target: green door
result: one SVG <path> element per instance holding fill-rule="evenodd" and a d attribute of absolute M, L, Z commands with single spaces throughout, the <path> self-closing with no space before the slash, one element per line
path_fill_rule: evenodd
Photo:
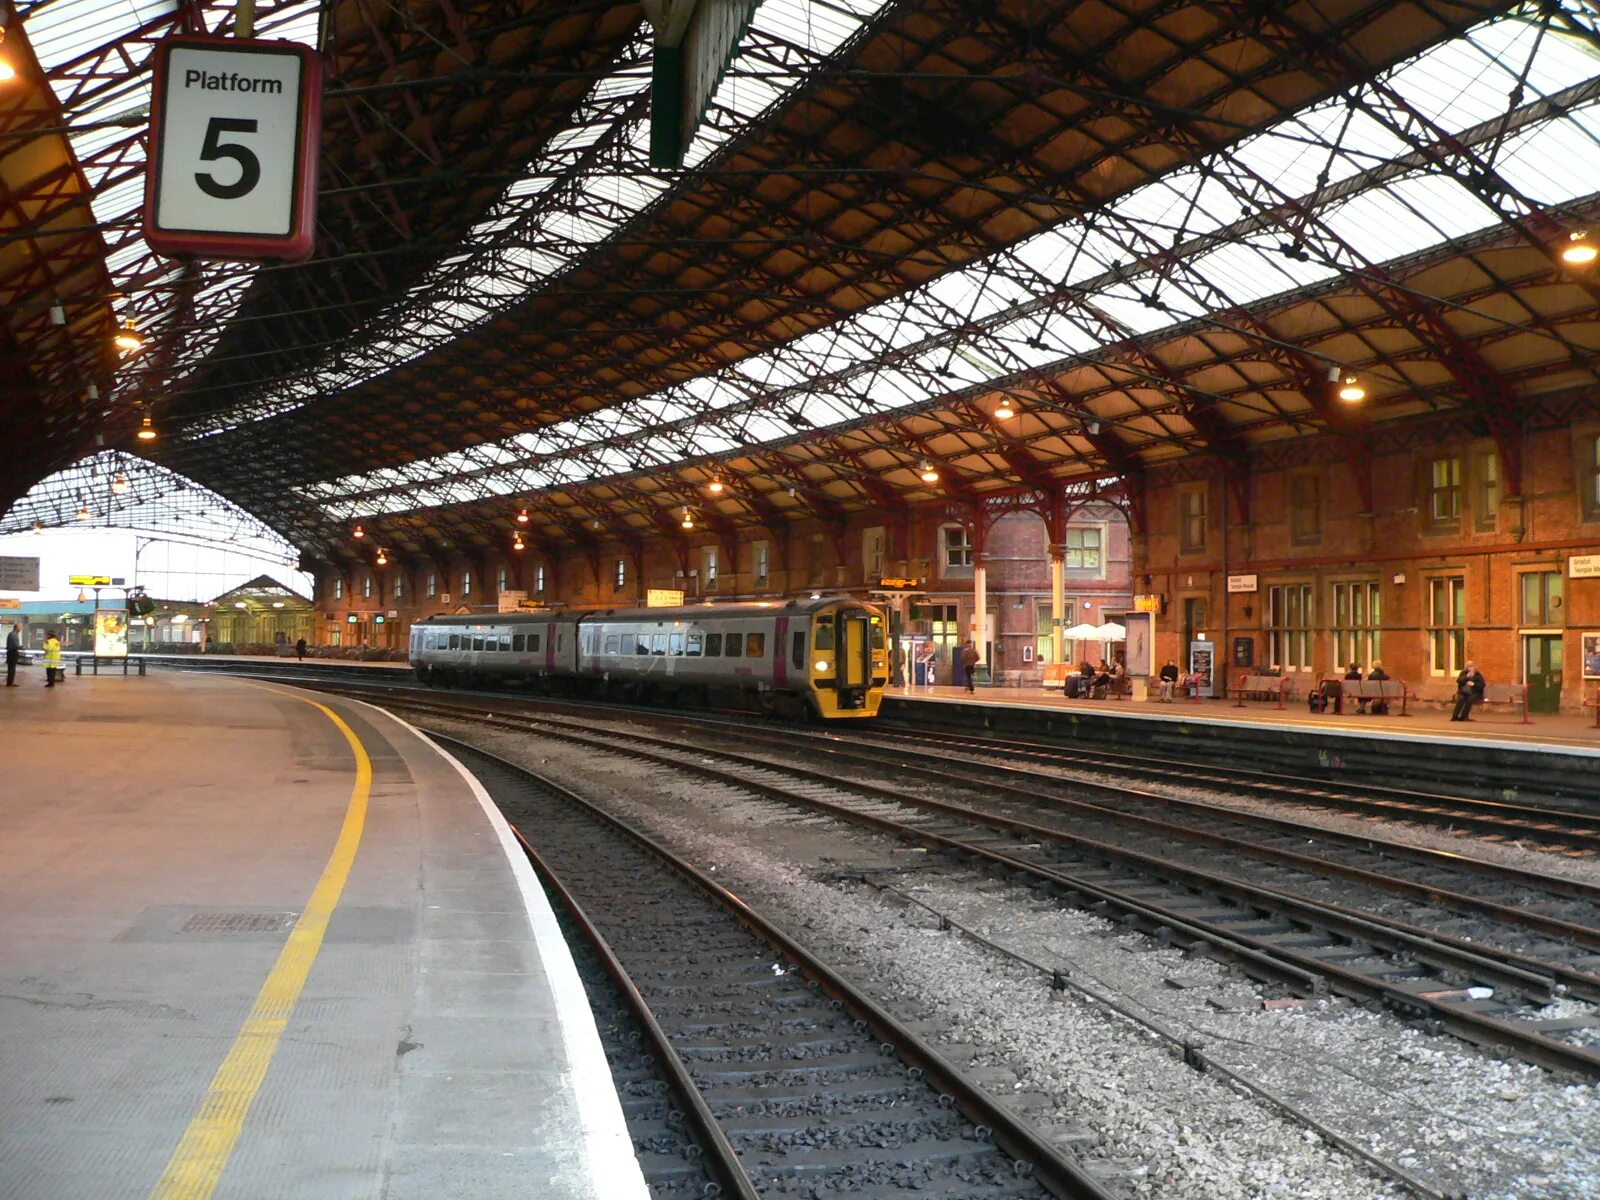
<path fill-rule="evenodd" d="M 1531 712 L 1552 714 L 1559 712 L 1563 678 L 1563 638 L 1559 635 L 1529 635 L 1524 638 L 1525 646 L 1525 679 L 1528 685 L 1528 707 Z"/>

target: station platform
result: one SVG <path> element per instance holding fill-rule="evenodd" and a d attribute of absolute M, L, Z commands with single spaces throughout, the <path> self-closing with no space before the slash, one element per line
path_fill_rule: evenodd
<path fill-rule="evenodd" d="M 1345 712 L 1310 713 L 1303 699 L 1280 708 L 1275 701 L 1252 700 L 1176 698 L 1172 701 L 1119 699 L 1086 700 L 1066 697 L 1057 689 L 980 686 L 972 693 L 959 686 L 908 686 L 888 688 L 884 695 L 910 701 L 1008 706 L 1111 716 L 1142 717 L 1156 720 L 1201 721 L 1407 739 L 1419 736 L 1454 739 L 1470 743 L 1492 741 L 1585 748 L 1600 753 L 1600 733 L 1591 710 L 1587 715 L 1530 713 L 1525 724 L 1519 708 L 1503 705 L 1477 705 L 1469 722 L 1451 722 L 1449 707 L 1429 702 L 1411 702 L 1403 716 L 1396 701 L 1388 714 L 1358 713 L 1353 702 Z"/>
<path fill-rule="evenodd" d="M 73 678 L 51 690 L 31 668 L 0 694 L 0 843 L 7 859 L 0 875 L 0 1198 L 7 1200 L 278 1200 L 542 1197 L 596 1200 L 647 1195 L 582 987 L 543 893 L 478 785 L 408 726 L 365 705 L 228 677 L 183 673 Z"/>

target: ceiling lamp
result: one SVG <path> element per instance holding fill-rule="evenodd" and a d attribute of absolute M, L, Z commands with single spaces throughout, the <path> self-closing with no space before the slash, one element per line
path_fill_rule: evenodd
<path fill-rule="evenodd" d="M 529 512 L 525 506 L 519 512 L 515 519 L 518 524 L 527 525 L 530 520 Z"/>
<path fill-rule="evenodd" d="M 689 509 L 685 506 L 683 513 L 681 524 L 684 529 L 688 530 L 694 527 L 693 517 Z"/>
<path fill-rule="evenodd" d="M 361 539 L 366 536 L 364 528 L 359 522 L 354 528 L 352 536 L 356 539 Z"/>
<path fill-rule="evenodd" d="M 1600 255 L 1600 248 L 1589 238 L 1587 230 L 1578 230 L 1569 234 L 1568 244 L 1561 251 L 1562 261 L 1571 266 L 1586 266 L 1594 262 Z"/>
<path fill-rule="evenodd" d="M 514 536 L 513 550 L 519 552 L 525 550 L 525 544 L 519 530 Z"/>
<path fill-rule="evenodd" d="M 52 303 L 49 310 L 50 322 L 51 326 L 66 326 L 66 316 L 64 306 L 58 301 Z"/>
<path fill-rule="evenodd" d="M 721 494 L 725 489 L 725 485 L 720 478 L 713 477 L 708 484 L 707 490 L 714 494 Z"/>
<path fill-rule="evenodd" d="M 922 459 L 918 468 L 921 480 L 926 483 L 936 483 L 939 478 L 939 472 L 932 466 L 928 460 Z"/>
<path fill-rule="evenodd" d="M 81 523 L 86 523 L 91 519 L 92 515 L 91 511 L 86 502 L 80 501 L 76 519 Z"/>
<path fill-rule="evenodd" d="M 994 412 L 995 417 L 1001 420 L 1009 420 L 1015 416 L 1015 410 L 1011 403 L 1008 399 L 1002 399 L 999 403 Z"/>
<path fill-rule="evenodd" d="M 114 494 L 123 494 L 128 490 L 129 482 L 125 472 L 119 471 L 112 483 L 111 489 Z"/>
<path fill-rule="evenodd" d="M 152 418 L 146 415 L 142 420 L 141 425 L 136 435 L 139 440 L 144 441 L 152 441 L 156 439 L 158 435 L 153 425 Z"/>
<path fill-rule="evenodd" d="M 388 561 L 385 550 L 381 546 L 378 550 L 376 558 L 376 565 L 381 567 L 387 565 Z"/>
<path fill-rule="evenodd" d="M 143 345 L 143 339 L 137 331 L 133 318 L 129 317 L 125 319 L 121 327 L 114 337 L 114 344 L 120 349 L 131 352 L 141 349 Z"/>
<path fill-rule="evenodd" d="M 1339 399 L 1347 403 L 1356 403 L 1365 399 L 1367 394 L 1364 388 L 1355 374 L 1344 375 L 1343 381 L 1337 393 Z"/>
<path fill-rule="evenodd" d="M 43 531 L 42 521 L 34 520 L 32 528 L 32 532 L 36 535 L 42 535 Z"/>

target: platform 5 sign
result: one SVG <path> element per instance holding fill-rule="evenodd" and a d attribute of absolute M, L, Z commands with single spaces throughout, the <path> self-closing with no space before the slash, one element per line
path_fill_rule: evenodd
<path fill-rule="evenodd" d="M 185 36 L 162 40 L 154 56 L 151 139 L 145 191 L 144 235 L 158 253 L 220 259 L 298 261 L 313 252 L 322 87 L 321 63 L 312 48 L 288 42 Z"/>

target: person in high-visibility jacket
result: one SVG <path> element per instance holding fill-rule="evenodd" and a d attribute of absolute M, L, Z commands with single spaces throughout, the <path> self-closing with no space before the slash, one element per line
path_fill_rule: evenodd
<path fill-rule="evenodd" d="M 47 635 L 43 648 L 43 663 L 46 673 L 47 687 L 55 687 L 57 673 L 63 673 L 62 645 L 55 631 L 51 630 Z"/>

